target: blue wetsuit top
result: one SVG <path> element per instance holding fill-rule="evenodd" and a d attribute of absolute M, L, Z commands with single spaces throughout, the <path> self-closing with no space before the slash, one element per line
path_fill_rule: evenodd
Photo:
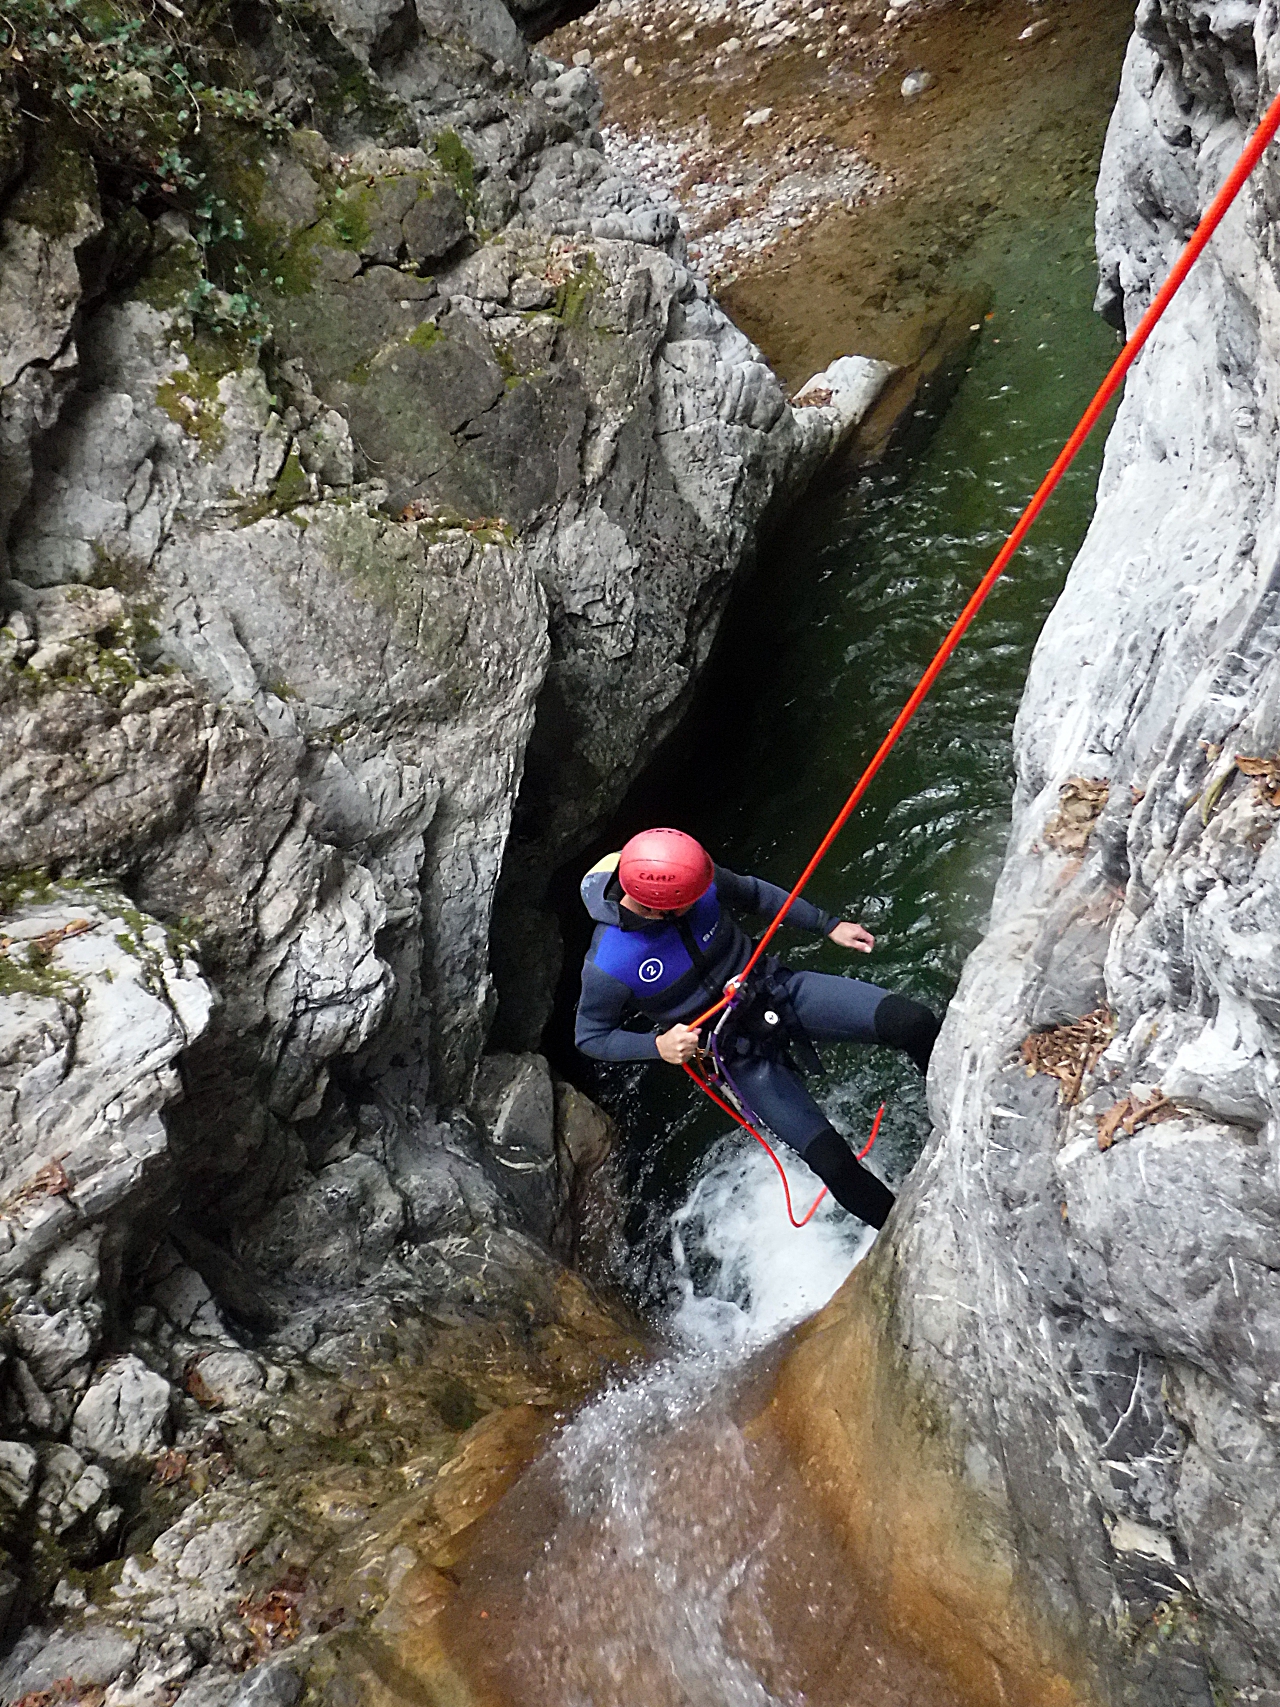
<path fill-rule="evenodd" d="M 773 918 L 786 899 L 786 892 L 775 885 L 716 866 L 711 886 L 685 915 L 651 922 L 621 906 L 622 892 L 616 874 L 618 855 L 612 854 L 589 872 L 581 884 L 581 896 L 597 926 L 584 964 L 575 1033 L 576 1044 L 585 1054 L 608 1062 L 657 1059 L 656 1030 L 693 1017 L 720 997 L 725 983 L 741 970 L 751 955 L 752 941 L 725 908 Z M 790 908 L 787 923 L 826 936 L 837 920 L 801 897 Z M 646 1031 L 627 1029 L 626 1022 L 640 1016 L 652 1022 Z"/>

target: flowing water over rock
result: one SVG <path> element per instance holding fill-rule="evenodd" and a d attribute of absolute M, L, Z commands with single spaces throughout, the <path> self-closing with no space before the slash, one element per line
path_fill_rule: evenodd
<path fill-rule="evenodd" d="M 671 1325 L 683 1348 L 597 1399 L 578 1416 L 494 1516 L 478 1526 L 446 1624 L 446 1646 L 483 1693 L 522 1707 L 680 1707 L 862 1707 L 949 1707 L 955 1698 L 921 1660 L 887 1639 L 858 1597 L 838 1541 L 812 1507 L 777 1441 L 749 1423 L 769 1374 L 767 1341 L 827 1299 L 871 1241 L 837 1211 L 820 1215 L 809 1238 L 785 1260 L 773 1215 L 776 1180 L 766 1158 L 728 1154 L 707 1170 L 675 1222 L 678 1270 L 686 1292 Z"/>

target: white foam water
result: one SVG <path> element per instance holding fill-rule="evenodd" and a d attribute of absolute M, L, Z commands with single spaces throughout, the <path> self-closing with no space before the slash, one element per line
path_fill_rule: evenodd
<path fill-rule="evenodd" d="M 680 1345 L 723 1354 L 756 1350 L 825 1304 L 873 1244 L 875 1233 L 826 1197 L 808 1225 L 798 1231 L 787 1217 L 781 1180 L 766 1152 L 746 1136 L 719 1145 L 684 1204 L 672 1218 L 672 1254 L 680 1300 L 668 1324 Z M 791 1157 L 788 1172 L 795 1208 L 802 1216 L 821 1186 L 800 1160 Z"/>

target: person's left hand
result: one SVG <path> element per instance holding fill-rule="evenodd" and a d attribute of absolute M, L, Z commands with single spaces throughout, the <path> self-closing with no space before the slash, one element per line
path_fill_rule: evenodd
<path fill-rule="evenodd" d="M 869 932 L 859 924 L 847 921 L 841 921 L 834 926 L 829 933 L 829 939 L 844 948 L 868 954 L 873 950 L 875 940 Z"/>

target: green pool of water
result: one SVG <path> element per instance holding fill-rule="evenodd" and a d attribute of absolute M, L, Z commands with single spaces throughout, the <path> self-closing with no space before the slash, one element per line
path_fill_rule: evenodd
<path fill-rule="evenodd" d="M 1118 339 L 1090 310 L 1095 283 L 1091 198 L 1080 195 L 1047 212 L 1040 207 L 1001 219 L 966 260 L 967 281 L 989 289 L 992 307 L 958 388 L 940 419 L 915 421 L 906 446 L 841 493 L 803 506 L 729 622 L 718 701 L 705 712 L 663 799 L 647 803 L 704 840 L 721 863 L 790 886 L 1114 358 Z M 1011 728 L 1032 648 L 1089 524 L 1106 423 L 1102 423 L 806 893 L 829 910 L 863 921 L 877 936 L 876 952 L 865 960 L 789 931 L 782 954 L 791 965 L 854 973 L 942 1006 L 954 992 L 965 959 L 982 934 L 1006 839 L 1012 784 Z M 649 1200 L 672 1202 L 727 1123 L 674 1069 L 610 1070 L 599 1086 L 643 1158 Z M 826 1050 L 829 1072 L 817 1093 L 839 1127 L 853 1135 L 866 1132 L 880 1099 L 889 1108 L 875 1156 L 890 1180 L 902 1178 L 928 1135 L 922 1085 L 911 1066 L 889 1051 L 845 1046 Z"/>

